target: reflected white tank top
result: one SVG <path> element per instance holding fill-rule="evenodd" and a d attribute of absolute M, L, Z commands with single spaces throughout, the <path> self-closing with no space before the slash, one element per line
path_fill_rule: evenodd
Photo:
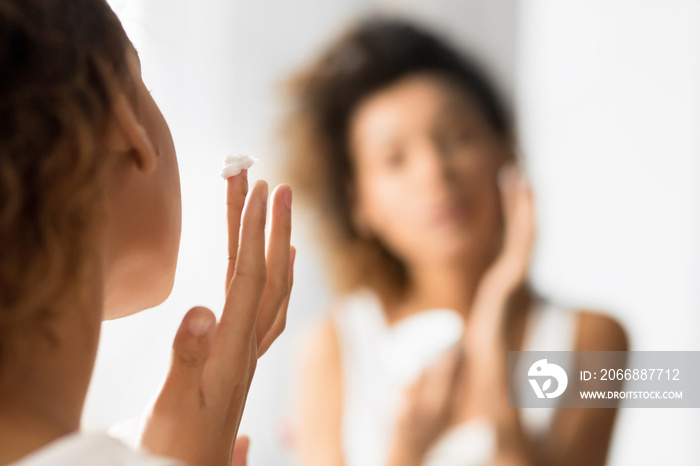
<path fill-rule="evenodd" d="M 335 310 L 333 316 L 340 345 L 343 382 L 342 442 L 345 466 L 384 466 L 394 431 L 397 404 L 407 383 L 447 347 L 452 345 L 462 334 L 461 321 L 448 318 L 451 311 L 439 310 L 422 312 L 407 318 L 390 327 L 386 322 L 381 304 L 376 295 L 368 290 L 361 290 L 345 298 Z M 490 423 L 484 420 L 475 419 L 445 431 L 431 448 L 422 466 L 481 466 L 489 464 L 495 453 L 495 433 Z M 524 350 L 573 351 L 576 328 L 576 315 L 545 302 L 535 302 L 526 325 Z M 534 437 L 546 434 L 556 408 L 521 409 L 521 419 L 528 434 Z"/>

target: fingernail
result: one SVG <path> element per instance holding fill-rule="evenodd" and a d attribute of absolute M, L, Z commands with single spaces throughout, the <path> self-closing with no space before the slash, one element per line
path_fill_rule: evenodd
<path fill-rule="evenodd" d="M 284 197 L 284 202 L 285 204 L 288 209 L 291 209 L 292 205 L 292 192 L 291 187 L 287 192 Z"/>
<path fill-rule="evenodd" d="M 188 328 L 191 334 L 195 336 L 201 336 L 207 334 L 212 324 L 212 320 L 204 316 L 198 316 L 190 319 L 188 323 Z"/>
<path fill-rule="evenodd" d="M 268 191 L 268 187 L 265 183 L 263 186 L 263 188 L 262 199 L 264 203 L 267 203 L 268 199 L 268 195 L 269 195 Z"/>
<path fill-rule="evenodd" d="M 523 170 L 520 170 L 519 173 L 518 181 L 519 185 L 524 187 L 529 185 L 529 180 L 526 174 Z"/>
<path fill-rule="evenodd" d="M 508 191 L 513 188 L 515 184 L 515 180 L 518 175 L 518 170 L 515 165 L 509 163 L 501 167 L 499 171 L 497 179 L 498 183 L 499 189 L 503 191 Z"/>

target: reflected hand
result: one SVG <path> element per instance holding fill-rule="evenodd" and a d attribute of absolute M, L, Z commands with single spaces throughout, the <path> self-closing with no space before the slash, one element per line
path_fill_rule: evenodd
<path fill-rule="evenodd" d="M 292 283 L 295 251 L 290 245 L 291 211 L 285 199 L 292 192 L 288 186 L 278 186 L 272 194 L 271 229 L 265 257 L 265 228 L 267 209 L 267 183 L 259 181 L 248 196 L 247 172 L 228 179 L 227 204 L 229 235 L 229 261 L 224 309 L 218 324 L 211 310 L 196 306 L 186 314 L 174 340 L 171 366 L 162 389 L 153 406 L 140 443 L 153 453 L 179 459 L 191 466 L 225 466 L 245 464 L 245 454 L 236 453 L 234 443 L 258 357 L 264 353 L 283 330 Z"/>
<path fill-rule="evenodd" d="M 507 304 L 513 293 L 525 282 L 528 273 L 535 231 L 533 196 L 531 188 L 520 169 L 514 165 L 504 166 L 499 175 L 499 183 L 504 222 L 503 245 L 498 257 L 484 273 L 477 288 L 473 302 L 468 329 L 470 333 L 465 338 L 465 343 L 473 346 L 472 351 L 483 351 L 486 344 L 489 349 L 493 345 L 504 344 L 503 338 L 507 317 Z"/>
<path fill-rule="evenodd" d="M 460 371 L 462 359 L 462 351 L 458 348 L 452 348 L 442 358 L 424 371 L 419 377 L 405 392 L 398 411 L 396 437 L 391 453 L 390 464 L 420 464 L 423 457 L 433 443 L 449 424 L 456 399 L 457 385 L 457 378 Z"/>
<path fill-rule="evenodd" d="M 472 377 L 463 385 L 477 398 L 482 400 L 485 411 L 502 412 L 507 395 L 507 382 L 508 378 L 506 329 L 509 318 L 509 302 L 514 293 L 523 286 L 527 277 L 534 240 L 535 222 L 532 189 L 519 168 L 512 165 L 504 167 L 499 176 L 504 223 L 504 235 L 502 248 L 497 258 L 482 276 L 476 291 L 468 323 L 465 327 L 465 332 L 463 344 L 469 374 L 478 374 L 478 377 Z"/>

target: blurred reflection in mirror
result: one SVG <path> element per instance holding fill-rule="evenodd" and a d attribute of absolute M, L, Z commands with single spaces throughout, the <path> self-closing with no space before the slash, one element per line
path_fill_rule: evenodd
<path fill-rule="evenodd" d="M 300 389 L 299 453 L 303 465 L 425 465 L 436 466 L 501 464 L 604 465 L 617 409 L 517 409 L 508 407 L 508 350 L 627 350 L 627 339 L 621 325 L 599 312 L 561 306 L 538 294 L 528 283 L 528 270 L 535 236 L 533 192 L 519 163 L 511 113 L 481 67 L 429 31 L 401 20 L 371 19 L 354 26 L 290 81 L 293 109 L 287 120 L 286 137 L 289 154 L 288 176 L 300 197 L 316 212 L 316 225 L 340 298 L 306 348 Z"/>

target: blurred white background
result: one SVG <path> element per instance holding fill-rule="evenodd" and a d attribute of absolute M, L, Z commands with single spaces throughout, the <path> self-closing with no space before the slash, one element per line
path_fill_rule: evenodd
<path fill-rule="evenodd" d="M 539 241 L 533 267 L 534 282 L 542 292 L 566 303 L 608 310 L 627 326 L 635 350 L 700 350 L 700 0 L 425 0 L 383 1 L 357 0 L 110 0 L 142 57 L 145 80 L 172 128 L 180 162 L 183 196 L 183 231 L 178 272 L 173 293 L 163 305 L 129 318 L 104 324 L 102 342 L 84 416 L 85 427 L 104 430 L 115 423 L 140 417 L 159 387 L 168 365 L 171 340 L 184 313 L 193 305 L 205 305 L 218 313 L 222 307 L 226 252 L 224 182 L 218 176 L 221 161 L 227 153 L 245 153 L 261 158 L 249 176 L 277 182 L 281 154 L 277 130 L 284 109 L 279 86 L 285 77 L 312 58 L 339 30 L 361 15 L 373 11 L 402 13 L 433 27 L 482 60 L 517 110 L 523 154 L 538 197 Z M 252 437 L 249 465 L 293 465 L 293 455 L 282 447 L 279 432 L 291 416 L 297 348 L 310 324 L 320 318 L 332 299 L 317 250 L 302 211 L 296 210 L 293 241 L 299 250 L 287 331 L 259 363 L 241 430 Z M 700 409 L 630 409 L 621 411 L 610 459 L 612 466 L 700 465 Z"/>

